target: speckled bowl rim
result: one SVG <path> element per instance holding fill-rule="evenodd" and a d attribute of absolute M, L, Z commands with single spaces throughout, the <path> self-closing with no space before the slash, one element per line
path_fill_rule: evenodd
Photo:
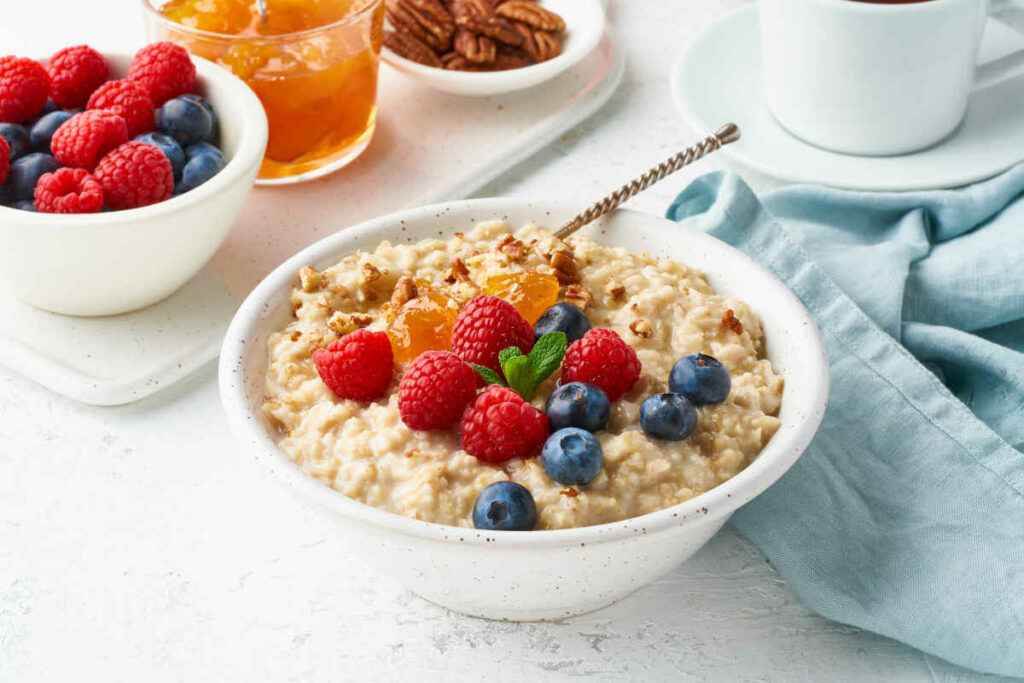
<path fill-rule="evenodd" d="M 696 230 L 687 230 L 686 238 L 721 254 L 729 269 L 742 268 L 754 273 L 761 287 L 771 288 L 786 303 L 771 314 L 786 321 L 787 329 L 801 330 L 806 344 L 803 358 L 812 379 L 794 413 L 803 419 L 791 429 L 780 429 L 752 463 L 731 479 L 683 503 L 619 522 L 567 529 L 520 532 L 479 530 L 416 520 L 367 505 L 347 497 L 306 474 L 276 446 L 258 409 L 250 409 L 246 388 L 244 360 L 249 339 L 258 338 L 262 321 L 271 315 L 271 300 L 280 297 L 285 302 L 301 266 L 335 260 L 352 251 L 351 243 L 397 225 L 433 217 L 442 235 L 452 232 L 451 223 L 463 215 L 496 215 L 529 207 L 539 219 L 546 215 L 573 215 L 573 207 L 563 202 L 533 201 L 521 198 L 491 198 L 454 201 L 412 209 L 376 218 L 327 237 L 303 249 L 276 268 L 247 297 L 232 320 L 224 340 L 219 361 L 219 383 L 221 399 L 231 430 L 281 482 L 296 490 L 302 497 L 349 519 L 420 539 L 508 548 L 566 546 L 617 541 L 640 534 L 652 534 L 669 527 L 680 526 L 732 513 L 771 485 L 797 461 L 817 431 L 827 406 L 829 387 L 828 363 L 820 331 L 796 295 L 778 278 L 743 253 L 713 237 Z M 665 233 L 666 239 L 686 228 L 666 219 L 621 209 L 642 217 L 644 221 L 672 229 Z"/>
<path fill-rule="evenodd" d="M 195 55 L 190 55 L 196 67 L 198 84 L 207 93 L 215 91 L 242 103 L 241 110 L 245 113 L 241 121 L 220 121 L 222 129 L 240 128 L 237 150 L 226 160 L 224 168 L 207 182 L 190 191 L 149 206 L 127 210 L 82 214 L 55 214 L 24 211 L 0 206 L 0 222 L 15 211 L 19 222 L 41 230 L 79 230 L 85 227 L 102 229 L 119 227 L 179 212 L 189 207 L 212 199 L 241 180 L 253 167 L 261 164 L 268 137 L 268 122 L 262 105 L 255 93 L 240 79 L 223 67 Z M 103 52 L 104 56 L 111 68 L 111 79 L 124 77 L 133 55 L 123 52 Z M 36 58 L 44 65 L 48 58 Z"/>

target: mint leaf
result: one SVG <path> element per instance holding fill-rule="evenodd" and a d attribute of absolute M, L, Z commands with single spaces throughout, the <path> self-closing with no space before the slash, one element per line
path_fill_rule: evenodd
<path fill-rule="evenodd" d="M 534 387 L 538 386 L 559 368 L 567 348 L 567 338 L 565 333 L 559 331 L 545 334 L 538 339 L 528 356 L 533 369 Z"/>
<path fill-rule="evenodd" d="M 509 358 L 502 366 L 502 369 L 508 382 L 508 386 L 515 390 L 526 400 L 530 400 L 536 387 L 533 381 L 533 372 L 529 357 L 520 355 Z"/>
<path fill-rule="evenodd" d="M 487 384 L 497 384 L 503 386 L 506 384 L 498 373 L 488 367 L 476 364 L 470 364 L 473 369 L 484 379 Z"/>
<path fill-rule="evenodd" d="M 503 367 L 508 360 L 514 357 L 522 356 L 523 355 L 521 351 L 518 347 L 512 346 L 513 347 L 508 347 L 500 351 L 498 358 L 500 367 Z"/>

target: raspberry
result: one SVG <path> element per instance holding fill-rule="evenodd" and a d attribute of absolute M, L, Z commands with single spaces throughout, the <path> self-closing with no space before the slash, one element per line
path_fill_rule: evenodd
<path fill-rule="evenodd" d="M 56 104 L 65 109 L 73 109 L 83 107 L 95 89 L 107 80 L 109 73 L 108 67 L 102 55 L 86 44 L 62 49 L 54 54 L 48 61 L 48 71 L 51 83 L 50 96 Z"/>
<path fill-rule="evenodd" d="M 34 195 L 36 210 L 45 213 L 89 213 L 98 212 L 102 209 L 104 199 L 103 190 L 99 182 L 84 169 L 72 168 L 61 168 L 54 172 L 45 174 L 37 182 Z"/>
<path fill-rule="evenodd" d="M 19 123 L 28 120 L 40 113 L 46 104 L 50 88 L 50 81 L 46 71 L 42 66 L 33 60 L 11 56 L 0 57 L 0 122 L 8 122 Z"/>
<path fill-rule="evenodd" d="M 455 354 L 441 351 L 426 351 L 418 356 L 410 365 L 403 376 L 399 385 L 399 409 L 403 422 L 412 429 L 423 430 L 447 429 L 458 421 L 466 406 L 476 395 L 478 377 L 475 371 Z"/>
<path fill-rule="evenodd" d="M 128 130 L 124 120 L 121 116 L 102 110 L 90 110 L 75 115 L 59 127 L 51 139 L 51 149 L 54 156 L 63 166 L 83 168 L 91 171 L 105 154 L 128 140 Z"/>
<path fill-rule="evenodd" d="M 152 130 L 154 126 L 154 107 L 151 99 L 143 87 L 136 82 L 125 79 L 106 82 L 93 92 L 88 101 L 87 110 L 104 110 L 121 116 L 125 121 L 130 138 Z"/>
<path fill-rule="evenodd" d="M 589 331 L 580 339 L 572 343 L 566 351 L 562 364 L 561 383 L 582 382 L 594 385 L 603 390 L 610 401 L 615 401 L 632 388 L 640 374 L 641 364 L 634 349 L 623 341 L 613 329 L 597 328 Z"/>
<path fill-rule="evenodd" d="M 326 348 L 315 351 L 312 356 L 320 377 L 328 388 L 339 398 L 366 401 L 376 400 L 386 393 L 393 375 L 393 353 L 386 333 L 361 329 L 341 337 Z"/>
<path fill-rule="evenodd" d="M 0 135 L 0 186 L 6 182 L 8 176 L 10 164 L 10 148 L 5 138 Z"/>
<path fill-rule="evenodd" d="M 515 392 L 505 387 L 491 385 L 477 397 L 463 415 L 461 426 L 461 443 L 463 450 L 485 462 L 496 464 L 510 459 L 532 457 L 538 453 L 549 435 L 549 423 L 546 415 L 525 401 Z"/>
<path fill-rule="evenodd" d="M 136 53 L 130 65 L 127 78 L 138 82 L 149 94 L 155 106 L 160 106 L 166 101 L 176 96 L 194 91 L 196 86 L 196 70 L 187 51 L 182 47 L 169 42 L 160 42 L 145 46 Z"/>
<path fill-rule="evenodd" d="M 467 362 L 482 365 L 498 371 L 498 353 L 505 348 L 516 345 L 525 354 L 532 348 L 535 338 L 533 328 L 511 304 L 494 296 L 476 296 L 463 307 L 453 325 L 451 350 Z"/>
<path fill-rule="evenodd" d="M 94 174 L 102 186 L 107 206 L 115 210 L 135 208 L 157 203 L 169 198 L 173 191 L 174 181 L 171 163 L 159 148 L 142 142 L 130 141 L 121 145 L 103 157 L 97 165 Z"/>

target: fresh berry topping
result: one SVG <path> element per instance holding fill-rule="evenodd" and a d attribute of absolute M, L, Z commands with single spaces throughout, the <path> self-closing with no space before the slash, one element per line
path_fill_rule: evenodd
<path fill-rule="evenodd" d="M 31 149 L 31 144 L 29 131 L 22 125 L 10 123 L 0 123 L 0 137 L 4 138 L 8 144 L 11 161 L 22 156 Z"/>
<path fill-rule="evenodd" d="M 45 174 L 37 182 L 34 195 L 36 210 L 46 213 L 89 213 L 98 212 L 103 208 L 104 194 L 100 183 L 84 169 L 70 168 L 61 168 L 54 172 Z"/>
<path fill-rule="evenodd" d="M 183 169 L 180 182 L 175 189 L 176 194 L 187 192 L 206 182 L 222 170 L 225 165 L 225 161 L 220 151 L 209 143 L 201 142 L 185 148 L 185 154 L 188 159 Z"/>
<path fill-rule="evenodd" d="M 210 139 L 213 128 L 213 119 L 207 109 L 194 100 L 183 97 L 177 97 L 166 102 L 156 113 L 156 124 L 159 130 L 173 137 L 183 146 L 192 145 Z"/>
<path fill-rule="evenodd" d="M 96 109 L 108 111 L 122 117 L 127 125 L 129 137 L 133 137 L 153 129 L 154 121 L 153 103 L 146 90 L 136 81 L 125 79 L 106 82 L 93 92 L 88 101 L 87 109 L 92 110 Z"/>
<path fill-rule="evenodd" d="M 219 134 L 220 132 L 219 119 L 213 107 L 209 101 L 195 94 L 187 94 L 179 96 L 183 99 L 200 104 L 209 114 L 213 123 L 211 133 L 205 141 L 215 145 L 219 143 Z"/>
<path fill-rule="evenodd" d="M 11 205 L 14 209 L 26 211 L 30 211 L 34 212 L 36 209 L 34 202 L 30 200 L 20 200 Z"/>
<path fill-rule="evenodd" d="M 171 197 L 174 181 L 171 165 L 166 156 L 155 146 L 130 140 L 105 155 L 97 165 L 94 174 L 102 186 L 108 208 L 116 210 L 136 208 L 159 202 Z"/>
<path fill-rule="evenodd" d="M 650 396 L 641 404 L 640 419 L 641 427 L 646 434 L 654 438 L 673 441 L 683 440 L 691 434 L 696 426 L 698 417 L 697 412 L 692 403 L 683 396 L 675 393 L 663 393 Z"/>
<path fill-rule="evenodd" d="M 529 531 L 534 529 L 537 523 L 537 514 L 535 502 L 530 491 L 520 484 L 509 481 L 500 481 L 487 486 L 477 497 L 472 514 L 474 526 L 479 529 L 506 531 Z"/>
<path fill-rule="evenodd" d="M 56 104 L 64 108 L 80 108 L 84 106 L 93 92 L 108 79 L 109 72 L 108 67 L 102 55 L 91 47 L 83 45 L 64 48 L 56 53 L 48 60 L 48 71 L 51 82 L 51 97 Z"/>
<path fill-rule="evenodd" d="M 159 106 L 170 99 L 194 90 L 196 86 L 196 70 L 187 51 L 182 47 L 169 42 L 159 42 L 145 46 L 136 53 L 130 66 L 127 77 L 140 83 L 147 91 L 155 105 Z"/>
<path fill-rule="evenodd" d="M 609 400 L 614 402 L 631 389 L 640 375 L 641 364 L 634 349 L 623 341 L 615 331 L 604 328 L 597 328 L 589 331 L 580 339 L 568 347 L 563 362 L 561 379 L 562 383 L 581 382 L 592 384 L 603 390 Z"/>
<path fill-rule="evenodd" d="M 731 379 L 727 369 L 716 358 L 703 354 L 692 354 L 677 361 L 670 372 L 669 379 L 670 391 L 684 396 L 696 406 L 721 403 L 727 398 L 731 388 Z"/>
<path fill-rule="evenodd" d="M 172 166 L 172 171 L 175 178 L 180 178 L 181 174 L 186 162 L 186 157 L 184 151 L 174 138 L 163 133 L 155 132 L 149 132 L 136 137 L 135 140 L 146 144 L 150 144 L 161 150 L 169 160 Z"/>
<path fill-rule="evenodd" d="M 545 408 L 552 429 L 556 430 L 568 427 L 576 427 L 592 432 L 604 429 L 607 425 L 610 413 L 610 403 L 604 392 L 596 386 L 580 382 L 572 382 L 557 387 L 548 398 Z"/>
<path fill-rule="evenodd" d="M 10 147 L 7 141 L 2 137 L 0 137 L 0 186 L 6 182 L 8 176 L 10 165 Z"/>
<path fill-rule="evenodd" d="M 475 397 L 477 388 L 477 376 L 470 366 L 453 353 L 440 351 L 426 351 L 417 357 L 410 365 L 403 376 L 399 385 L 398 405 L 403 422 L 410 428 L 420 430 L 437 430 L 452 427 L 460 418 L 469 402 Z"/>
<path fill-rule="evenodd" d="M 598 476 L 603 466 L 603 453 L 601 445 L 595 436 L 588 431 L 573 427 L 567 427 L 554 432 L 547 440 L 542 449 L 541 462 L 548 476 L 558 483 L 569 486 L 583 486 L 588 484 Z"/>
<path fill-rule="evenodd" d="M 518 347 L 523 354 L 529 352 L 534 342 L 534 330 L 511 304 L 494 296 L 477 296 L 464 306 L 456 319 L 453 328 L 451 350 L 467 362 L 477 364 L 497 371 L 499 367 L 498 353 L 507 347 Z"/>
<path fill-rule="evenodd" d="M 565 332 L 569 344 L 583 337 L 591 328 L 591 323 L 582 310 L 573 304 L 565 303 L 558 303 L 545 311 L 537 321 L 534 327 L 535 334 L 538 338 L 547 333 L 558 331 Z"/>
<path fill-rule="evenodd" d="M 40 177 L 46 174 L 57 170 L 60 165 L 54 157 L 48 154 L 40 153 L 30 153 L 18 159 L 11 164 L 9 174 L 8 183 L 13 200 L 33 200 L 35 188 Z"/>
<path fill-rule="evenodd" d="M 62 165 L 92 170 L 103 156 L 129 139 L 126 123 L 121 116 L 102 110 L 90 110 L 75 115 L 57 129 L 51 140 L 51 148 L 55 157 Z"/>
<path fill-rule="evenodd" d="M 463 415 L 461 426 L 462 432 L 461 441 L 462 449 L 482 461 L 495 464 L 511 459 L 532 457 L 537 454 L 548 435 L 548 420 L 545 414 L 536 409 L 515 392 L 505 387 L 492 385 L 480 394 Z"/>
<path fill-rule="evenodd" d="M 33 60 L 11 56 L 0 57 L 0 121 L 18 123 L 29 120 L 40 113 L 46 104 L 50 88 L 50 80 L 45 69 Z"/>
<path fill-rule="evenodd" d="M 51 153 L 51 140 L 57 129 L 73 116 L 72 112 L 60 111 L 54 111 L 44 115 L 33 124 L 30 130 L 29 134 L 31 146 L 34 150 L 47 153 Z"/>
<path fill-rule="evenodd" d="M 372 401 L 384 396 L 392 379 L 394 362 L 391 347 L 386 333 L 361 329 L 341 337 L 325 349 L 316 350 L 312 355 L 320 377 L 328 388 L 339 398 L 361 401 Z"/>

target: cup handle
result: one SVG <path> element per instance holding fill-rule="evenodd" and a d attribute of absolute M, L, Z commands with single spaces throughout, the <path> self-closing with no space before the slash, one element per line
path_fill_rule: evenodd
<path fill-rule="evenodd" d="M 974 89 L 981 89 L 994 85 L 1024 73 L 1024 48 L 1000 58 L 978 65 L 975 74 Z M 1016 0 L 990 0 L 989 7 L 989 17 L 1011 28 L 1024 35 L 1024 4 Z"/>

